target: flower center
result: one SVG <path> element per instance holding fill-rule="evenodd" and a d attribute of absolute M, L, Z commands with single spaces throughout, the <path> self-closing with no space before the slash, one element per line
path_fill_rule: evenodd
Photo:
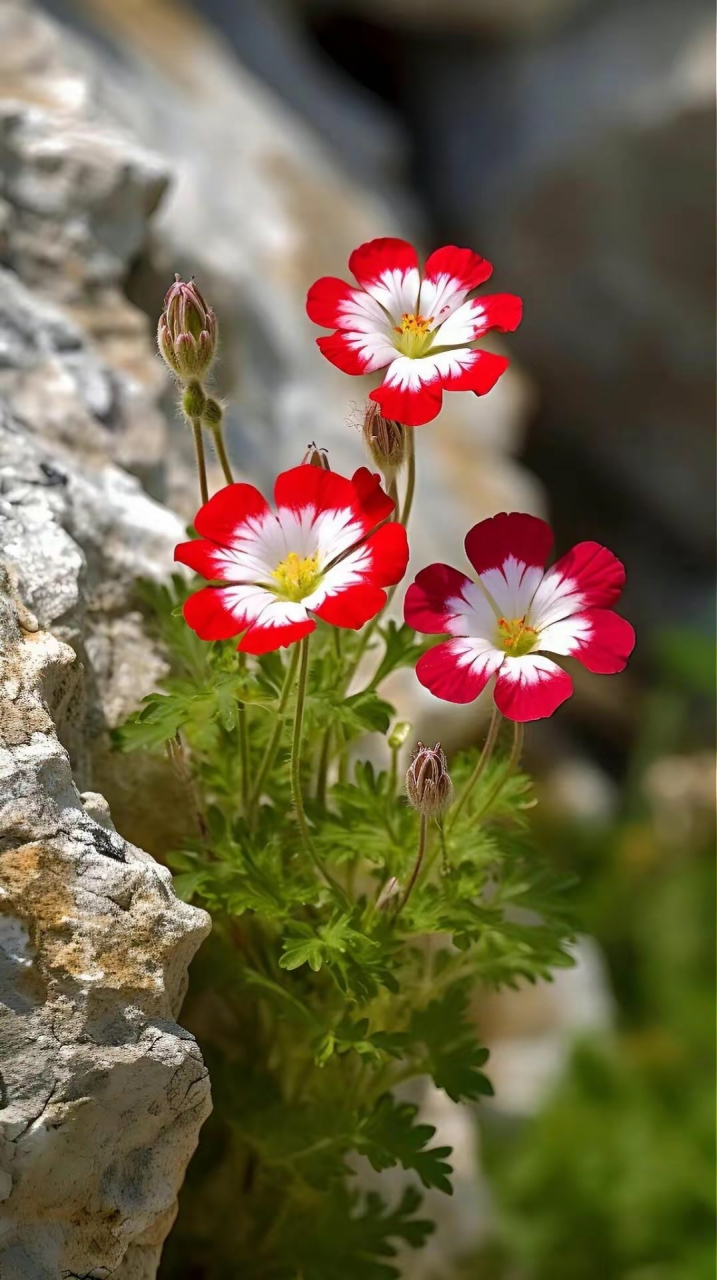
<path fill-rule="evenodd" d="M 533 627 L 526 624 L 525 616 L 520 618 L 508 619 L 502 617 L 498 619 L 498 632 L 497 643 L 508 655 L 518 657 L 529 653 L 533 650 L 538 637 L 538 631 Z"/>
<path fill-rule="evenodd" d="M 271 574 L 276 581 L 280 592 L 285 598 L 297 602 L 301 600 L 315 588 L 321 576 L 318 569 L 319 554 L 317 550 L 312 556 L 300 558 L 296 552 L 290 552 Z"/>
<path fill-rule="evenodd" d="M 432 342 L 432 334 L 430 327 L 433 322 L 433 316 L 426 318 L 419 314 L 411 313 L 403 313 L 400 325 L 394 327 L 398 338 L 394 343 L 402 353 L 410 358 L 416 358 L 425 352 Z"/>

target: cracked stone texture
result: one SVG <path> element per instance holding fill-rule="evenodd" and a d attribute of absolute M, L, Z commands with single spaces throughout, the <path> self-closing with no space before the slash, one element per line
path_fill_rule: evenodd
<path fill-rule="evenodd" d="M 75 652 L 15 605 L 8 573 L 0 581 L 0 969 L 0 1272 L 5 1280 L 53 1280 L 62 1275 L 113 1275 L 127 1280 L 154 1276 L 162 1243 L 173 1220 L 178 1189 L 210 1104 L 209 1080 L 195 1040 L 175 1023 L 185 990 L 187 966 L 210 925 L 205 913 L 175 899 L 168 871 L 116 833 L 104 798 L 94 793 L 78 794 L 67 754 L 56 736 L 52 717 L 59 705 L 72 701 L 82 676 Z"/>

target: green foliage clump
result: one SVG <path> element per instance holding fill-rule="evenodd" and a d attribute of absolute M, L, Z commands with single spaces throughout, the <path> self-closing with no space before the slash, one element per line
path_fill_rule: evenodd
<path fill-rule="evenodd" d="M 194 809 L 193 831 L 169 859 L 178 892 L 210 910 L 215 929 L 194 967 L 188 1015 L 211 1071 L 215 1108 L 191 1167 L 179 1222 L 165 1256 L 162 1275 L 211 1280 L 235 1274 L 253 1280 L 392 1280 L 400 1247 L 420 1248 L 432 1227 L 420 1214 L 419 1184 L 451 1194 L 450 1150 L 399 1092 L 403 1082 L 428 1077 L 453 1100 L 473 1102 L 492 1092 L 469 1009 L 470 990 L 479 980 L 496 986 L 547 976 L 554 966 L 570 964 L 565 878 L 551 877 L 530 843 L 527 816 L 533 802 L 529 778 L 506 768 L 505 755 L 491 760 L 462 804 L 429 825 L 425 854 L 410 894 L 406 890 L 416 866 L 420 818 L 405 802 L 398 773 L 398 746 L 383 746 L 386 768 L 352 758 L 352 743 L 368 734 L 387 738 L 395 712 L 379 691 L 384 679 L 423 651 L 410 628 L 389 623 L 361 636 L 321 626 L 311 638 L 305 699 L 297 673 L 300 647 L 248 660 L 229 643 L 203 644 L 179 616 L 186 584 L 177 577 L 169 588 L 144 590 L 172 666 L 164 686 L 117 735 L 122 750 L 169 751 Z M 397 1203 L 361 1190 L 354 1171 L 359 1157 L 379 1172 L 399 1167 L 411 1176 Z M 454 787 L 460 796 L 476 765 L 473 752 L 465 752 L 450 765 Z M 304 699 L 301 759 L 291 748 L 298 698 Z M 296 770 L 304 801 L 298 810 L 291 769 Z M 364 665 L 373 672 L 350 694 Z"/>

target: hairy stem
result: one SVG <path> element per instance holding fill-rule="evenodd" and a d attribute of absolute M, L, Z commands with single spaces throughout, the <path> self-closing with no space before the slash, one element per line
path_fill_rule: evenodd
<path fill-rule="evenodd" d="M 212 427 L 212 431 L 215 449 L 225 478 L 228 484 L 234 483 L 234 478 L 225 445 L 222 424 L 218 423 L 217 425 Z"/>
<path fill-rule="evenodd" d="M 403 898 L 397 909 L 395 919 L 403 911 L 410 897 L 419 875 L 426 849 L 427 839 L 428 821 L 425 814 L 421 814 L 420 818 L 418 848 L 417 855 L 407 888 Z"/>
<path fill-rule="evenodd" d="M 400 517 L 400 522 L 407 527 L 414 499 L 416 476 L 415 428 L 407 428 L 406 433 L 407 457 L 407 480 L 403 506 Z"/>
<path fill-rule="evenodd" d="M 253 816 L 258 806 L 266 779 L 274 760 L 280 744 L 284 726 L 284 716 L 295 678 L 299 657 L 299 648 L 295 645 L 292 651 L 292 656 L 286 674 L 280 697 L 274 729 L 264 754 L 259 770 L 255 786 L 249 802 L 249 815 Z"/>
<path fill-rule="evenodd" d="M 329 886 L 344 900 L 346 899 L 343 889 L 325 868 L 315 847 L 308 825 L 305 813 L 301 788 L 301 758 L 303 718 L 307 684 L 309 652 L 309 637 L 305 636 L 300 642 L 300 661 L 290 765 L 290 778 L 292 799 L 305 847 L 320 874 Z"/>
<path fill-rule="evenodd" d="M 240 783 L 241 791 L 242 811 L 245 817 L 248 816 L 249 802 L 249 752 L 247 714 L 245 704 L 240 701 L 238 705 L 238 724 L 240 759 L 241 779 Z M 239 653 L 239 668 L 243 675 L 246 668 L 246 655 Z"/>
<path fill-rule="evenodd" d="M 199 418 L 193 418 L 191 421 L 195 447 L 201 500 L 201 505 L 205 504 L 209 499 L 206 469 L 206 464 L 201 422 Z"/>
<path fill-rule="evenodd" d="M 516 721 L 513 728 L 513 741 L 510 754 L 505 768 L 475 817 L 476 821 L 491 807 L 500 794 L 505 784 L 518 764 L 521 756 L 524 738 L 524 725 Z"/>
<path fill-rule="evenodd" d="M 472 773 L 462 790 L 453 808 L 447 823 L 447 831 L 451 830 L 474 787 L 482 775 L 491 757 L 495 744 L 500 726 L 500 712 L 494 707 L 483 749 Z"/>

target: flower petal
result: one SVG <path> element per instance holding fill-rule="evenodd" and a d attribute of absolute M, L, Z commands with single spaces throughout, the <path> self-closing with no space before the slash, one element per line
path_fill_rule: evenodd
<path fill-rule="evenodd" d="M 361 467 L 352 476 L 357 501 L 367 521 L 367 527 L 373 527 L 389 516 L 395 508 L 395 502 L 382 488 L 380 474 L 371 472 L 367 467 Z"/>
<path fill-rule="evenodd" d="M 421 684 L 437 697 L 448 702 L 460 704 L 471 702 L 481 693 L 494 673 L 500 668 L 505 658 L 504 653 L 492 647 L 488 642 L 466 638 L 453 638 L 434 647 L 420 657 L 416 665 L 416 674 Z"/>
<path fill-rule="evenodd" d="M 478 297 L 465 302 L 456 309 L 443 324 L 439 326 L 434 339 L 435 344 L 439 346 L 458 346 L 468 344 L 493 328 L 501 332 L 514 331 L 520 323 L 522 316 L 522 301 L 519 297 L 509 294 L 498 294 Z"/>
<path fill-rule="evenodd" d="M 334 334 L 318 338 L 316 342 L 323 355 L 333 364 L 343 372 L 355 376 L 376 371 L 395 360 L 399 354 L 389 338 L 385 333 L 364 333 L 356 331 L 337 330 Z"/>
<path fill-rule="evenodd" d="M 415 313 L 417 309 L 420 281 L 417 256 L 414 248 L 405 240 L 394 238 L 379 238 L 363 244 L 350 255 L 349 267 L 359 283 L 396 321 L 404 313 Z"/>
<path fill-rule="evenodd" d="M 315 282 L 308 291 L 306 303 L 307 314 L 313 322 L 328 328 L 348 330 L 365 333 L 390 332 L 391 324 L 388 316 L 376 300 L 363 289 L 357 289 L 334 277 L 323 277 Z"/>
<path fill-rule="evenodd" d="M 625 580 L 625 567 L 607 548 L 595 542 L 587 541 L 578 544 L 556 562 L 545 576 L 535 596 L 531 611 L 533 624 L 542 628 L 553 622 L 593 607 L 605 607 L 614 603 L 620 596 Z"/>
<path fill-rule="evenodd" d="M 442 323 L 463 301 L 469 292 L 489 278 L 493 271 L 492 265 L 471 250 L 450 245 L 434 251 L 427 260 L 420 295 L 420 313 L 426 317 L 432 316 L 436 324 Z"/>
<path fill-rule="evenodd" d="M 462 597 L 464 587 L 472 585 L 468 577 L 449 565 L 441 563 L 434 563 L 421 570 L 407 590 L 404 603 L 404 621 L 422 634 L 440 634 L 448 631 L 448 620 L 454 611 L 448 609 L 448 600 Z"/>
<path fill-rule="evenodd" d="M 459 349 L 435 353 L 431 358 L 446 391 L 471 391 L 480 396 L 488 393 L 508 367 L 509 361 L 506 357 L 482 350 Z"/>
<path fill-rule="evenodd" d="M 269 591 L 253 585 L 239 585 L 226 587 L 206 587 L 190 596 L 185 602 L 182 611 L 186 622 L 203 640 L 212 641 L 230 638 L 245 630 L 261 613 L 263 609 L 273 598 Z"/>
<path fill-rule="evenodd" d="M 522 657 L 507 658 L 499 673 L 494 692 L 495 705 L 506 718 L 519 722 L 526 722 L 550 716 L 573 692 L 572 680 L 559 666 L 540 654 L 530 654 Z"/>
<path fill-rule="evenodd" d="M 389 365 L 382 385 L 370 394 L 370 398 L 379 404 L 384 415 L 407 426 L 420 426 L 436 417 L 440 411 L 442 402 L 442 391 L 441 378 L 436 368 L 435 360 L 427 357 L 422 359 L 410 359 L 405 356 L 399 356 Z"/>
<path fill-rule="evenodd" d="M 221 548 L 211 541 L 203 539 L 195 539 L 176 545 L 174 553 L 174 560 L 187 566 L 209 580 L 226 578 L 233 581 L 231 573 L 227 571 L 226 557 Z"/>
<path fill-rule="evenodd" d="M 539 649 L 575 657 L 591 672 L 601 674 L 613 674 L 623 670 L 635 645 L 635 634 L 632 625 L 612 610 L 594 609 L 570 616 L 547 626 L 540 634 Z"/>
<path fill-rule="evenodd" d="M 465 551 L 477 573 L 483 574 L 492 569 L 500 569 L 510 557 L 526 565 L 543 567 L 552 548 L 553 536 L 551 529 L 545 522 L 529 514 L 513 512 L 508 513 L 503 512 L 475 524 L 465 537 Z"/>
<path fill-rule="evenodd" d="M 372 583 L 364 582 L 346 587 L 326 596 L 322 603 L 313 608 L 313 612 L 324 621 L 334 626 L 357 630 L 380 612 L 386 602 L 386 592 Z"/>
<path fill-rule="evenodd" d="M 291 645 L 315 630 L 316 623 L 308 616 L 303 602 L 294 602 L 271 597 L 271 593 L 266 593 L 270 598 L 237 647 L 240 652 L 258 655 Z"/>
<path fill-rule="evenodd" d="M 240 528 L 249 521 L 260 520 L 270 514 L 270 509 L 263 495 L 251 484 L 237 483 L 222 488 L 215 494 L 200 508 L 194 521 L 194 526 L 197 532 L 219 544 L 230 544 Z"/>
<path fill-rule="evenodd" d="M 403 578 L 408 564 L 409 550 L 406 528 L 396 520 L 382 526 L 370 535 L 362 547 L 370 552 L 372 561 L 371 570 L 371 581 L 382 587 L 395 585 Z"/>

